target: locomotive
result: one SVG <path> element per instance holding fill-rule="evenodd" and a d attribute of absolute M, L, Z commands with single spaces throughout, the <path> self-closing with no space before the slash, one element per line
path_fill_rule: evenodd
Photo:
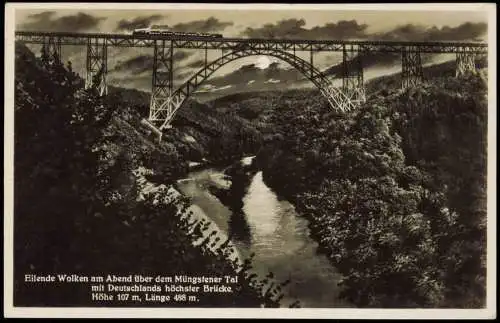
<path fill-rule="evenodd" d="M 224 37 L 220 34 L 203 33 L 195 32 L 178 32 L 156 26 L 152 26 L 152 27 L 136 29 L 133 31 L 132 35 L 136 36 L 139 35 L 150 35 L 159 36 L 163 35 L 168 36 L 186 36 L 193 37 L 216 38 L 220 38 Z"/>

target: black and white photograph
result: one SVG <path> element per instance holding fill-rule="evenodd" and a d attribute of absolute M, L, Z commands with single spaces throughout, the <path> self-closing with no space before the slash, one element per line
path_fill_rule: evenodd
<path fill-rule="evenodd" d="M 9 3 L 6 7 L 5 55 L 4 210 L 4 317 L 130 317 L 183 317 L 460 318 L 496 318 L 496 4 L 360 4 L 356 5 L 216 4 L 159 4 Z"/>

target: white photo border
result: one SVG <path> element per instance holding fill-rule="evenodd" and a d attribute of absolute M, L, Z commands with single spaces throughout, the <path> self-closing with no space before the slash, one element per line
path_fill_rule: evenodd
<path fill-rule="evenodd" d="M 4 143 L 4 317 L 15 318 L 142 318 L 321 318 L 350 319 L 354 318 L 377 319 L 465 319 L 474 318 L 491 319 L 496 318 L 496 122 L 497 118 L 496 99 L 496 3 L 452 3 L 440 4 L 434 3 L 412 4 L 313 4 L 201 4 L 185 3 L 169 4 L 133 3 L 7 3 L 5 7 L 5 42 Z M 348 309 L 340 308 L 322 309 L 310 308 L 292 309 L 194 308 L 111 308 L 101 308 L 13 307 L 13 205 L 14 161 L 14 71 L 15 51 L 14 47 L 15 11 L 21 9 L 33 9 L 56 10 L 81 8 L 97 10 L 116 9 L 124 10 L 169 9 L 198 10 L 202 9 L 217 10 L 372 10 L 385 11 L 413 10 L 424 11 L 482 11 L 488 13 L 488 123 L 487 208 L 488 212 L 487 243 L 487 300 L 485 309 Z"/>

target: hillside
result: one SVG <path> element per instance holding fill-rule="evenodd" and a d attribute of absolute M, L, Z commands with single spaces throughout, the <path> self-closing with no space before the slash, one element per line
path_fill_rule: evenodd
<path fill-rule="evenodd" d="M 293 202 L 299 212 L 309 219 L 312 234 L 319 244 L 319 249 L 343 275 L 344 298 L 361 307 L 483 307 L 485 302 L 486 168 L 486 139 L 487 109 L 485 76 L 481 73 L 460 78 L 441 76 L 417 88 L 404 91 L 383 86 L 384 92 L 374 95 L 356 111 L 342 115 L 332 112 L 324 100 L 284 98 L 268 116 L 277 135 L 266 143 L 257 156 L 257 165 L 262 169 L 266 183 L 285 198 Z"/>
<path fill-rule="evenodd" d="M 381 90 L 398 89 L 401 87 L 401 73 L 395 73 L 395 74 L 378 77 L 370 80 L 366 83 L 367 88 L 366 90 L 368 94 L 376 92 Z M 423 67 L 424 78 L 428 80 L 445 77 L 455 77 L 455 71 L 456 63 L 455 60 Z M 476 59 L 476 68 L 483 70 L 487 70 L 487 59 L 484 57 L 480 57 Z"/>
<path fill-rule="evenodd" d="M 134 107 L 137 91 L 124 100 L 118 95 L 100 98 L 95 89 L 83 90 L 81 78 L 59 62 L 50 62 L 44 54 L 39 59 L 21 44 L 16 44 L 15 106 L 14 245 L 14 306 L 97 306 L 89 295 L 89 284 L 30 284 L 25 281 L 25 275 L 76 274 L 89 277 L 93 276 L 141 274 L 149 275 L 226 276 L 239 277 L 231 293 L 220 293 L 201 298 L 195 304 L 184 298 L 166 304 L 148 303 L 141 306 L 278 307 L 280 295 L 276 288 L 260 282 L 249 274 L 250 260 L 240 265 L 227 259 L 229 251 L 227 242 L 214 249 L 212 234 L 198 244 L 194 244 L 207 229 L 207 225 L 190 221 L 187 201 L 181 197 L 173 198 L 165 191 L 159 191 L 157 196 L 143 194 L 138 170 L 150 169 L 158 182 L 169 184 L 184 174 L 186 161 L 175 147 L 184 145 L 171 136 L 160 145 L 154 144 L 138 126 L 142 111 Z M 105 306 L 138 306 L 135 300 L 122 301 L 115 299 Z"/>
<path fill-rule="evenodd" d="M 317 97 L 321 93 L 316 89 L 296 89 L 292 90 L 274 90 L 255 92 L 247 92 L 232 94 L 216 98 L 205 103 L 207 105 L 215 108 L 217 111 L 226 113 L 230 112 L 258 124 L 261 117 L 264 124 L 280 98 L 284 99 L 286 97 L 294 100 L 311 95 L 310 96 Z M 379 91 L 399 90 L 401 87 L 401 72 L 378 77 L 368 80 L 365 84 L 367 96 L 374 95 L 380 95 Z M 423 68 L 424 77 L 428 80 L 444 77 L 450 77 L 455 76 L 455 61 L 448 61 L 446 62 L 427 66 Z M 476 60 L 476 66 L 483 71 L 487 68 L 487 61 L 483 57 Z M 334 71 L 341 68 L 339 64 Z"/>
<path fill-rule="evenodd" d="M 333 266 L 343 274 L 343 298 L 360 307 L 456 307 L 479 308 L 485 303 L 486 167 L 487 84 L 486 61 L 477 61 L 479 73 L 455 78 L 455 61 L 424 67 L 426 82 L 419 87 L 403 90 L 400 85 L 400 73 L 367 81 L 368 101 L 356 110 L 344 115 L 333 111 L 317 90 L 272 91 L 235 94 L 213 100 L 207 104 L 219 112 L 247 119 L 262 133 L 263 145 L 257 154 L 256 165 L 263 173 L 265 182 L 285 199 L 292 201 L 298 211 L 309 220 L 312 237 L 319 243 L 319 251 L 328 256 Z"/>
<path fill-rule="evenodd" d="M 189 99 L 177 113 L 172 122 L 173 128 L 167 130 L 163 138 L 165 145 L 173 146 L 185 161 L 198 161 L 207 160 L 211 163 L 229 163 L 241 156 L 257 152 L 261 139 L 260 134 L 252 123 L 240 116 L 215 109 L 211 104 L 205 104 Z M 110 87 L 108 97 L 111 102 L 117 100 L 126 104 L 128 113 L 133 115 L 133 121 L 135 129 L 140 129 L 140 119 L 148 117 L 150 94 L 137 90 Z"/>

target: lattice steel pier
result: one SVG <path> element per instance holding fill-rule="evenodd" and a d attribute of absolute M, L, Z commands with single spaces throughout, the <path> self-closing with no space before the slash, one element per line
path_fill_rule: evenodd
<path fill-rule="evenodd" d="M 362 53 L 359 49 L 359 45 L 347 44 L 343 47 L 342 80 L 343 82 L 342 89 L 345 95 L 353 102 L 358 104 L 366 101 L 363 72 L 362 57 Z"/>
<path fill-rule="evenodd" d="M 107 52 L 106 39 L 96 38 L 92 37 L 88 38 L 87 49 L 86 72 L 86 81 L 85 86 L 87 89 L 95 86 L 98 92 L 101 96 L 107 95 L 107 87 L 106 76 L 108 71 L 107 68 Z"/>

